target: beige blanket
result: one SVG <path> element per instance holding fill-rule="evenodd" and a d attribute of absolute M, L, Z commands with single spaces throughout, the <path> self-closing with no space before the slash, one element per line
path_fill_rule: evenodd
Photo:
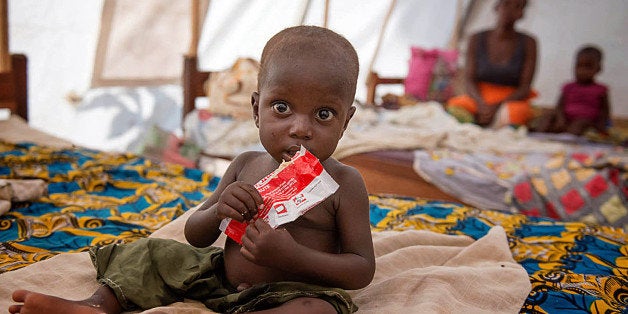
<path fill-rule="evenodd" d="M 498 129 L 485 129 L 470 123 L 459 123 L 443 109 L 442 105 L 436 102 L 427 102 L 403 107 L 398 110 L 377 110 L 360 107 L 349 124 L 333 155 L 337 160 L 352 155 L 371 151 L 395 149 L 400 150 L 408 150 L 446 148 L 458 151 L 469 152 L 495 152 L 510 153 L 535 151 L 556 152 L 565 151 L 565 146 L 561 144 L 542 141 L 528 137 L 525 128 L 515 130 L 509 127 Z"/>
<path fill-rule="evenodd" d="M 0 140 L 15 143 L 26 141 L 58 148 L 67 148 L 73 146 L 71 142 L 65 140 L 36 129 L 29 126 L 27 122 L 22 118 L 16 115 L 11 115 L 8 120 L 0 120 Z"/>
<path fill-rule="evenodd" d="M 531 288 L 529 278 L 525 270 L 512 259 L 504 230 L 500 227 L 494 227 L 486 236 L 476 241 L 464 236 L 449 236 L 425 231 L 383 232 L 373 233 L 377 262 L 377 267 L 374 281 L 364 289 L 350 292 L 362 313 L 414 313 L 418 312 L 461 313 L 518 313 Z M 23 288 L 73 299 L 87 298 L 98 286 L 95 280 L 95 273 L 87 253 L 59 254 L 51 259 L 0 275 L 0 309 L 5 309 L 12 303 L 10 296 L 14 289 Z M 185 220 L 194 210 L 189 211 L 151 236 L 169 238 L 184 241 L 182 230 Z M 186 301 L 150 310 L 145 313 L 176 313 L 185 310 L 209 312 L 200 302 Z M 224 238 L 220 238 L 216 245 L 224 244 Z"/>

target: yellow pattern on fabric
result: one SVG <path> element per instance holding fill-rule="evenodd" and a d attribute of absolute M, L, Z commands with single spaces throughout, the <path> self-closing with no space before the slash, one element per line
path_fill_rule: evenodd
<path fill-rule="evenodd" d="M 618 220 L 627 215 L 628 215 L 628 209 L 623 205 L 621 200 L 620 200 L 619 196 L 615 195 L 608 200 L 600 207 L 600 211 L 606 218 L 611 224 Z"/>
<path fill-rule="evenodd" d="M 559 222 L 547 219 L 537 219 L 523 215 L 471 208 L 464 205 L 382 195 L 370 195 L 371 216 L 378 216 L 381 211 L 387 213 L 372 226 L 373 232 L 388 230 L 427 230 L 446 234 L 467 235 L 478 238 L 493 226 L 501 225 L 506 231 L 513 258 L 529 272 L 532 290 L 521 310 L 522 313 L 555 313 L 558 309 L 567 310 L 571 308 L 575 310 L 583 306 L 591 313 L 620 313 L 628 308 L 628 237 L 622 229 L 607 226 L 589 225 L 582 222 Z"/>
<path fill-rule="evenodd" d="M 555 188 L 559 190 L 566 186 L 571 181 L 571 177 L 569 173 L 563 168 L 556 172 L 553 172 L 550 176 L 552 183 Z"/>
<path fill-rule="evenodd" d="M 19 205 L 0 218 L 1 241 L 0 246 L 0 273 L 20 268 L 62 252 L 75 252 L 87 250 L 90 246 L 131 242 L 147 236 L 211 195 L 210 185 L 217 182 L 213 175 L 178 165 L 156 163 L 133 154 L 123 153 L 109 153 L 80 148 L 56 149 L 29 144 L 11 144 L 0 141 L 0 178 L 18 179 L 23 178 L 38 178 L 48 182 L 49 194 L 31 202 Z"/>

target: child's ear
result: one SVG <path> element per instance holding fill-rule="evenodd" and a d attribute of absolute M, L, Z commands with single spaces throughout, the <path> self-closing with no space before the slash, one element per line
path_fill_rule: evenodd
<path fill-rule="evenodd" d="M 343 131 L 346 130 L 347 127 L 349 122 L 355 113 L 356 109 L 356 107 L 352 105 L 348 111 L 346 119 L 344 123 L 343 130 Z"/>
<path fill-rule="evenodd" d="M 258 92 L 254 92 L 252 93 L 251 102 L 253 110 L 253 115 L 255 124 L 259 129 L 259 94 Z"/>

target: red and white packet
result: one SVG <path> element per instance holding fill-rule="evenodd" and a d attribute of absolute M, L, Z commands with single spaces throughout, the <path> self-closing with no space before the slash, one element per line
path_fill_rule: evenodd
<path fill-rule="evenodd" d="M 340 187 L 325 170 L 319 160 L 302 146 L 300 150 L 289 162 L 284 162 L 274 171 L 262 179 L 254 185 L 265 201 L 258 211 L 258 219 L 262 219 L 274 229 L 281 225 L 295 220 L 299 217 L 331 195 Z M 249 222 L 240 222 L 227 218 L 221 222 L 220 229 L 233 240 L 241 244 L 241 239 Z"/>

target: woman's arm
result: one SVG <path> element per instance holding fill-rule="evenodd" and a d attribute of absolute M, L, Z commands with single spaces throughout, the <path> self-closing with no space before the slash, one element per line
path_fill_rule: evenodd
<path fill-rule="evenodd" d="M 477 111 L 475 114 L 476 124 L 483 126 L 488 126 L 493 120 L 494 115 L 498 107 L 495 105 L 491 106 L 484 100 L 478 88 L 478 83 L 476 79 L 477 73 L 476 61 L 477 57 L 478 42 L 480 39 L 480 33 L 475 33 L 469 40 L 466 57 L 465 68 L 465 87 L 467 94 L 477 103 Z"/>
<path fill-rule="evenodd" d="M 537 44 L 535 39 L 531 36 L 525 35 L 525 57 L 521 74 L 520 78 L 520 82 L 515 92 L 508 96 L 503 102 L 511 101 L 516 100 L 522 100 L 527 99 L 530 93 L 532 81 L 534 77 L 536 68 L 537 54 Z"/>
<path fill-rule="evenodd" d="M 478 105 L 479 108 L 486 105 L 478 89 L 476 78 L 476 66 L 477 48 L 479 37 L 478 32 L 470 37 L 468 44 L 465 61 L 465 65 L 464 86 L 467 93 Z"/>

